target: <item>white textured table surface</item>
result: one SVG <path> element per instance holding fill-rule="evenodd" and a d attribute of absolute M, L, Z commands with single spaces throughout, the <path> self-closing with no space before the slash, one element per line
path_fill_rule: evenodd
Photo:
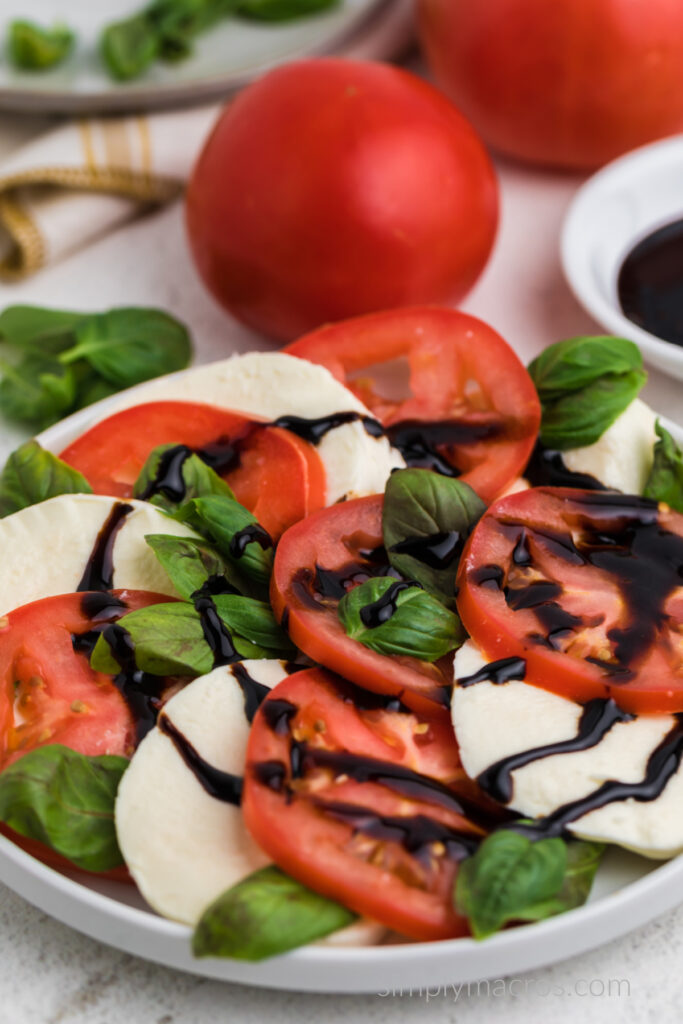
<path fill-rule="evenodd" d="M 0 1024 L 203 1024 L 207 1022 L 325 1022 L 390 1021 L 478 1022 L 504 1020 L 509 1024 L 546 1021 L 627 1022 L 679 1020 L 683 988 L 683 907 L 607 946 L 557 966 L 498 982 L 395 997 L 311 996 L 269 992 L 211 982 L 166 970 L 101 946 L 46 917 L 0 885 Z M 0 308 L 14 301 L 95 309 L 120 304 L 152 304 L 167 308 L 190 325 L 201 362 L 269 344 L 231 321 L 206 294 L 190 263 L 183 236 L 182 209 L 176 206 L 116 233 L 80 254 L 20 285 L 0 286 Z M 502 224 L 494 256 L 482 280 L 462 308 L 491 322 L 527 360 L 548 343 L 575 334 L 600 331 L 574 302 L 561 277 L 557 251 L 559 226 L 580 179 L 545 175 L 510 166 L 500 166 L 503 201 Z M 652 371 L 645 397 L 657 410 L 683 423 L 682 385 Z M 0 118 L 0 154 L 36 130 L 36 124 Z M 23 435 L 0 424 L 0 447 L 9 447 Z M 672 905 L 683 896 L 672 892 Z"/>

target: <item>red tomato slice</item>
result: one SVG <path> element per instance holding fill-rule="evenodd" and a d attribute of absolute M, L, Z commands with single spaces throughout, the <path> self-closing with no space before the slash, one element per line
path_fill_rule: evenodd
<path fill-rule="evenodd" d="M 480 320 L 449 309 L 419 308 L 394 310 L 358 318 L 321 328 L 286 347 L 285 352 L 324 365 L 362 400 L 395 438 L 400 424 L 432 428 L 438 452 L 485 501 L 491 501 L 523 471 L 533 449 L 540 423 L 540 405 L 536 390 L 523 364 L 502 337 Z M 396 399 L 384 396 L 376 379 L 380 365 L 407 359 L 410 377 L 410 396 Z"/>
<path fill-rule="evenodd" d="M 683 712 L 683 516 L 650 500 L 609 492 L 549 488 L 536 488 L 501 499 L 492 506 L 471 535 L 460 564 L 458 609 L 466 629 L 492 660 L 512 656 L 525 658 L 528 682 L 581 702 L 597 697 L 610 697 L 630 712 Z"/>
<path fill-rule="evenodd" d="M 468 923 L 453 910 L 452 893 L 458 862 L 474 848 L 485 830 L 468 817 L 457 787 L 463 774 L 448 716 L 419 716 L 403 708 L 377 707 L 377 697 L 368 709 L 348 694 L 346 683 L 317 668 L 295 673 L 272 690 L 255 717 L 249 740 L 242 807 L 247 827 L 265 852 L 285 871 L 317 891 L 414 939 L 433 940 L 466 934 Z"/>
<path fill-rule="evenodd" d="M 233 489 L 238 499 L 253 513 L 275 540 L 287 527 L 325 504 L 325 474 L 321 460 L 313 447 L 287 430 L 265 426 L 247 417 L 205 404 L 184 402 L 153 402 L 123 410 L 97 424 L 66 448 L 59 457 L 84 474 L 96 493 L 130 498 L 136 480 L 150 452 L 159 445 L 173 443 L 201 450 L 216 445 L 235 445 L 234 462 L 221 469 L 221 474 Z"/>
<path fill-rule="evenodd" d="M 422 711 L 449 704 L 452 681 L 451 658 L 432 664 L 408 657 L 389 657 L 370 650 L 347 635 L 338 618 L 337 604 L 345 592 L 368 578 L 382 574 L 382 496 L 372 496 L 342 503 L 323 510 L 290 528 L 282 537 L 276 550 L 271 586 L 271 600 L 276 616 L 286 627 L 293 642 L 312 659 L 369 690 L 400 697 L 408 705 Z"/>
<path fill-rule="evenodd" d="M 18 608 L 5 617 L 0 628 L 0 765 L 5 767 L 29 751 L 48 744 L 61 744 L 87 755 L 114 754 L 130 757 L 136 745 L 136 724 L 131 710 L 109 675 L 93 671 L 85 654 L 75 652 L 72 639 L 102 625 L 102 619 L 92 618 L 83 607 L 84 594 L 78 593 L 46 598 Z M 123 614 L 151 604 L 168 601 L 169 597 L 143 592 L 122 591 L 114 593 L 124 603 L 120 611 L 107 616 L 106 621 L 113 622 Z"/>
<path fill-rule="evenodd" d="M 63 874 L 70 876 L 76 873 L 123 883 L 130 885 L 135 884 L 126 866 L 123 865 L 105 872 L 92 872 L 77 866 L 41 842 L 21 835 L 3 824 L 0 824 L 0 833 L 31 856 Z"/>

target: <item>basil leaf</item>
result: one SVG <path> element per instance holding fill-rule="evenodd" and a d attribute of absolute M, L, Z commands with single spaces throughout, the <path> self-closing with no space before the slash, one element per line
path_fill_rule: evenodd
<path fill-rule="evenodd" d="M 259 525 L 254 516 L 235 500 L 218 495 L 206 495 L 189 501 L 179 509 L 174 518 L 188 525 L 209 540 L 229 562 L 235 566 L 239 572 L 260 586 L 266 595 L 272 569 L 273 557 L 272 542 L 268 535 Z"/>
<path fill-rule="evenodd" d="M 140 76 L 156 60 L 159 53 L 160 44 L 159 33 L 144 13 L 109 25 L 104 29 L 100 38 L 100 54 L 110 75 L 121 82 Z"/>
<path fill-rule="evenodd" d="M 86 314 L 69 311 L 62 311 L 24 305 L 14 305 L 5 308 L 0 315 L 0 340 L 16 349 L 34 350 L 43 355 L 56 355 L 73 345 L 73 333 L 77 325 L 85 318 Z"/>
<path fill-rule="evenodd" d="M 167 444 L 156 447 L 149 455 L 134 486 L 134 497 L 148 501 L 160 507 L 173 512 L 181 503 L 196 497 L 215 494 L 234 499 L 234 495 L 228 484 L 196 454 L 190 452 L 185 446 L 174 444 Z M 166 474 L 172 468 L 173 481 L 169 484 Z M 182 497 L 177 497 L 176 490 L 182 490 Z M 169 459 L 173 459 L 173 466 L 169 468 Z"/>
<path fill-rule="evenodd" d="M 182 369 L 188 365 L 191 357 L 191 343 L 186 327 L 169 315 L 159 310 L 142 308 L 117 308 L 107 312 L 88 316 L 77 325 L 75 332 L 76 345 L 59 356 L 64 365 L 84 358 L 105 380 L 119 389 L 128 387 L 157 376 Z"/>
<path fill-rule="evenodd" d="M 43 427 L 58 420 L 72 410 L 76 397 L 77 379 L 72 369 L 49 357 L 30 354 L 15 365 L 0 361 L 3 377 L 0 381 L 0 410 L 10 418 L 36 426 Z"/>
<path fill-rule="evenodd" d="M 432 663 L 462 643 L 463 633 L 458 617 L 417 585 L 401 583 L 391 578 L 383 577 L 370 579 L 351 590 L 339 602 L 338 615 L 347 635 L 379 654 L 410 656 Z M 372 623 L 378 619 L 383 620 L 377 626 Z"/>
<path fill-rule="evenodd" d="M 398 470 L 390 476 L 385 492 L 382 523 L 384 542 L 391 565 L 404 577 L 415 580 L 447 607 L 455 609 L 455 579 L 463 543 L 487 507 L 467 484 L 424 469 Z"/>
<path fill-rule="evenodd" d="M 235 13 L 243 17 L 258 20 L 275 22 L 289 20 L 307 16 L 338 6 L 340 0 L 240 0 Z"/>
<path fill-rule="evenodd" d="M 542 407 L 540 441 L 547 448 L 561 451 L 590 445 L 596 442 L 608 428 L 637 396 L 647 379 L 638 347 L 625 339 L 610 337 L 578 337 L 552 345 L 529 365 L 529 372 L 538 392 Z"/>
<path fill-rule="evenodd" d="M 65 59 L 73 47 L 75 36 L 65 25 L 57 24 L 52 29 L 45 28 L 31 21 L 18 19 L 10 22 L 8 40 L 8 54 L 12 63 L 21 70 L 36 71 L 45 70 L 55 66 Z"/>
<path fill-rule="evenodd" d="M 176 590 L 181 597 L 187 600 L 210 579 L 224 577 L 227 583 L 243 593 L 246 585 L 230 564 L 206 542 L 169 535 L 155 534 L 145 536 L 146 541 L 167 573 Z"/>
<path fill-rule="evenodd" d="M 463 861 L 458 872 L 455 888 L 455 901 L 458 911 L 467 917 L 474 937 L 481 940 L 496 932 L 509 922 L 540 920 L 580 905 L 587 897 L 604 848 L 602 844 L 573 841 L 566 843 L 561 838 L 546 838 L 535 841 L 512 830 L 502 829 L 487 836 L 474 855 Z"/>
<path fill-rule="evenodd" d="M 668 431 L 657 421 L 655 429 L 659 439 L 654 446 L 654 458 L 653 465 L 644 490 L 644 496 L 659 502 L 663 502 L 679 512 L 683 512 L 683 450 Z"/>
<path fill-rule="evenodd" d="M 51 453 L 43 449 L 36 440 L 28 440 L 10 455 L 0 475 L 0 518 L 17 511 L 61 494 L 78 493 L 92 493 L 92 488 L 83 475 Z"/>
<path fill-rule="evenodd" d="M 117 388 L 109 384 L 93 371 L 83 376 L 78 385 L 76 399 L 76 408 L 81 409 L 112 396 L 117 393 Z"/>
<path fill-rule="evenodd" d="M 126 758 L 109 755 L 88 757 L 61 745 L 48 745 L 32 750 L 3 770 L 0 776 L 0 820 L 23 836 L 42 842 L 80 868 L 97 872 L 106 871 L 123 864 L 114 826 L 114 803 L 119 782 L 128 764 Z"/>
<path fill-rule="evenodd" d="M 193 954 L 197 957 L 227 957 L 251 961 L 263 960 L 322 938 L 351 924 L 357 917 L 347 908 L 312 891 L 274 866 L 269 866 L 252 874 L 223 894 L 205 910 L 195 929 L 192 944 Z"/>
<path fill-rule="evenodd" d="M 245 640 L 266 652 L 261 655 L 250 655 L 254 657 L 273 657 L 281 655 L 288 656 L 295 650 L 287 635 L 277 623 L 269 603 L 237 595 L 227 594 L 216 594 L 213 599 L 221 619 L 231 632 L 238 651 Z"/>

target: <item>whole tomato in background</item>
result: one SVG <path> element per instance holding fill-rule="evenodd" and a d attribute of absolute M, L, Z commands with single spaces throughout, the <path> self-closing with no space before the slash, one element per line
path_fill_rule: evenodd
<path fill-rule="evenodd" d="M 271 72 L 243 91 L 221 116 L 195 168 L 187 192 L 187 224 L 192 250 L 202 278 L 219 301 L 238 319 L 275 338 L 289 340 L 324 323 L 380 309 L 420 303 L 456 302 L 467 292 L 483 269 L 493 244 L 498 216 L 497 182 L 488 154 L 472 127 L 441 93 L 409 72 L 377 63 L 321 59 L 293 63 Z"/>
<path fill-rule="evenodd" d="M 594 168 L 641 144 L 683 130 L 683 2 L 677 0 L 443 0 L 417 0 L 421 41 L 437 80 L 470 119 L 488 143 L 499 150 L 525 160 L 569 168 Z"/>

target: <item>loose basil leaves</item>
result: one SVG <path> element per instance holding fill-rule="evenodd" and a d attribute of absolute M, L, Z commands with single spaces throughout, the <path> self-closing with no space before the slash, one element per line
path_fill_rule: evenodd
<path fill-rule="evenodd" d="M 48 70 L 62 62 L 72 50 L 75 39 L 74 33 L 64 24 L 57 24 L 51 28 L 46 28 L 34 22 L 22 19 L 11 21 L 9 28 L 7 48 L 8 55 L 12 63 L 21 70 L 34 71 Z"/>
<path fill-rule="evenodd" d="M 92 488 L 83 475 L 51 453 L 43 449 L 37 441 L 31 440 L 24 443 L 10 455 L 0 476 L 0 518 L 22 509 L 41 502 L 58 495 L 72 493 L 92 493 Z"/>
<path fill-rule="evenodd" d="M 119 782 L 128 764 L 126 758 L 110 755 L 89 757 L 61 745 L 49 745 L 34 749 L 4 769 L 0 775 L 0 820 L 20 835 L 39 841 L 84 870 L 97 872 L 106 871 L 123 864 L 114 826 L 114 803 Z"/>
<path fill-rule="evenodd" d="M 98 314 L 69 312 L 14 305 L 0 314 L 0 340 L 11 355 L 0 360 L 0 409 L 7 417 L 39 427 L 45 427 L 77 409 L 126 387 L 187 366 L 191 357 L 191 344 L 188 332 L 181 323 L 160 310 L 141 308 L 121 308 Z"/>
<path fill-rule="evenodd" d="M 542 404 L 541 443 L 547 448 L 561 451 L 594 444 L 638 395 L 647 378 L 638 346 L 626 339 L 610 337 L 577 337 L 552 345 L 534 359 L 528 368 Z"/>
<path fill-rule="evenodd" d="M 679 512 L 683 512 L 683 450 L 668 431 L 657 421 L 655 429 L 659 439 L 656 443 L 654 449 L 654 462 L 644 490 L 644 496 L 665 503 Z"/>
<path fill-rule="evenodd" d="M 402 576 L 417 581 L 446 607 L 455 609 L 455 581 L 462 545 L 487 507 L 467 484 L 424 469 L 407 469 L 394 472 L 386 485 L 382 522 L 384 543 L 390 563 Z"/>
<path fill-rule="evenodd" d="M 246 596 L 258 596 L 251 592 L 249 581 L 239 575 L 229 563 L 207 542 L 190 538 L 159 534 L 145 535 L 146 541 L 167 573 L 176 591 L 185 600 L 191 599 L 192 595 L 210 581 L 216 593 L 229 593 L 233 590 Z"/>
<path fill-rule="evenodd" d="M 474 937 L 480 939 L 490 936 L 510 922 L 541 920 L 581 905 L 587 898 L 604 849 L 603 844 L 553 838 L 533 840 L 512 830 L 500 829 L 487 837 L 474 855 L 463 861 L 459 868 L 454 891 L 456 909 L 467 917 Z"/>
<path fill-rule="evenodd" d="M 310 890 L 285 874 L 277 867 L 269 866 L 250 875 L 222 895 L 204 912 L 194 932 L 192 949 L 196 957 L 228 957 L 251 961 L 259 961 L 312 942 L 351 924 L 356 916 L 345 907 Z"/>
<path fill-rule="evenodd" d="M 416 584 L 404 583 L 388 577 L 370 579 L 354 588 L 341 599 L 338 606 L 338 615 L 347 635 L 379 654 L 410 656 L 432 663 L 462 643 L 463 633 L 458 617 Z"/>

